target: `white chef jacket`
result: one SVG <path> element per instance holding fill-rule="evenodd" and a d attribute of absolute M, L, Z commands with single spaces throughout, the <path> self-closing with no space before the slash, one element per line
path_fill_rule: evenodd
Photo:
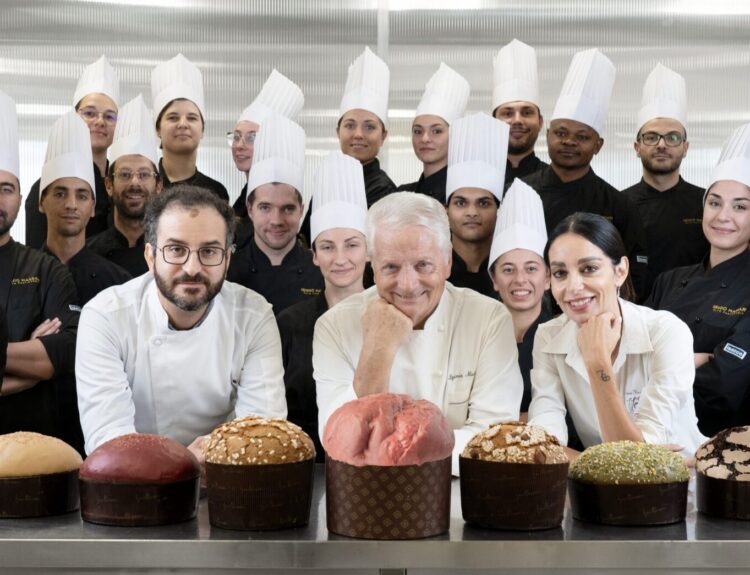
<path fill-rule="evenodd" d="M 455 432 L 454 473 L 457 473 L 458 456 L 473 435 L 495 422 L 518 419 L 523 389 L 523 382 L 517 362 L 517 349 L 511 316 L 503 304 L 469 289 L 458 288 L 447 282 L 439 303 L 422 330 L 414 330 L 396 354 L 390 377 L 390 392 L 407 394 L 416 399 L 426 399 L 439 406 Z M 313 364 L 319 412 L 319 427 L 321 439 L 327 418 L 342 404 L 357 398 L 352 385 L 362 346 L 362 317 L 369 303 L 379 296 L 375 285 L 364 292 L 348 297 L 321 316 L 315 326 L 313 345 Z"/>
<path fill-rule="evenodd" d="M 160 303 L 152 274 L 147 273 L 124 284 L 104 290 L 87 304 L 82 311 L 77 336 L 76 373 L 79 410 L 87 454 L 111 438 L 134 432 L 152 433 L 167 436 L 187 445 L 233 416 L 241 417 L 252 414 L 283 418 L 287 415 L 279 333 L 271 307 L 262 296 L 237 284 L 225 282 L 202 321 L 190 330 L 170 330 L 167 314 Z"/>
<path fill-rule="evenodd" d="M 692 335 L 687 325 L 669 312 L 654 310 L 619 299 L 622 316 L 622 333 L 618 353 L 613 366 L 615 379 L 626 408 L 647 443 L 674 443 L 684 446 L 683 455 L 692 456 L 705 438 L 698 431 L 692 389 L 695 372 Z M 555 435 L 565 445 L 568 439 L 565 417 L 566 405 L 583 445 L 587 447 L 602 442 L 599 422 L 584 360 L 578 345 L 577 323 L 562 315 L 538 327 L 533 348 L 532 399 L 529 411 L 529 421 Z"/>

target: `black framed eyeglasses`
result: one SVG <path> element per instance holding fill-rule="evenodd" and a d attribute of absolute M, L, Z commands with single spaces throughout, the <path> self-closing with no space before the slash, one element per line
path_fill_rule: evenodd
<path fill-rule="evenodd" d="M 226 249 L 213 246 L 206 246 L 193 250 L 183 245 L 175 244 L 169 244 L 156 249 L 162 252 L 163 258 L 166 263 L 173 265 L 184 265 L 188 260 L 191 253 L 196 253 L 200 264 L 208 267 L 220 265 L 224 260 L 227 251 L 231 250 L 232 247 Z"/>
<path fill-rule="evenodd" d="M 680 145 L 685 141 L 685 137 L 680 132 L 674 131 L 663 134 L 649 131 L 644 133 L 639 136 L 638 141 L 648 146 L 656 146 L 660 140 L 663 139 L 667 147 L 676 147 Z"/>
<path fill-rule="evenodd" d="M 239 145 L 241 141 L 247 146 L 254 143 L 256 139 L 256 132 L 252 132 L 244 134 L 237 132 L 228 132 L 226 136 L 229 147 L 230 146 Z"/>

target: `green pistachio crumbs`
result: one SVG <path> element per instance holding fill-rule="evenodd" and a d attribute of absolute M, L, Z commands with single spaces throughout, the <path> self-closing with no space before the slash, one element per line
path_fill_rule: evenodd
<path fill-rule="evenodd" d="M 602 484 L 653 484 L 689 481 L 689 470 L 680 455 L 658 445 L 627 441 L 619 441 L 601 444 L 587 448 L 569 468 L 569 477 L 584 482 Z"/>

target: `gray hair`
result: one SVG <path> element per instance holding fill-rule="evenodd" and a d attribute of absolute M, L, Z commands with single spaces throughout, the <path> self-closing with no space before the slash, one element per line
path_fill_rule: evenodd
<path fill-rule="evenodd" d="M 424 228 L 427 233 L 432 233 L 447 259 L 452 253 L 452 248 L 449 221 L 445 207 L 438 201 L 429 196 L 413 192 L 396 192 L 390 194 L 373 204 L 367 214 L 365 225 L 368 255 L 372 258 L 377 231 L 387 228 L 403 229 L 416 226 Z"/>

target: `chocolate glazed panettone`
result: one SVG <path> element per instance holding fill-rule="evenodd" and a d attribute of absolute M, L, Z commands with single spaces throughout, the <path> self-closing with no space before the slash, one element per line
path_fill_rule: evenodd
<path fill-rule="evenodd" d="M 700 512 L 729 519 L 750 520 L 750 426 L 742 426 L 723 430 L 700 446 L 696 453 L 696 483 L 697 507 Z"/>

